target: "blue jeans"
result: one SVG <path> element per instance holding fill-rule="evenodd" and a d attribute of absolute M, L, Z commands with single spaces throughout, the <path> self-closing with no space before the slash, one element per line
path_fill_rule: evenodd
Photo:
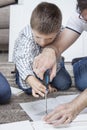
<path fill-rule="evenodd" d="M 75 80 L 75 84 L 77 88 L 81 91 L 82 91 L 87 88 L 87 57 L 84 57 L 80 59 L 75 63 L 73 65 L 73 69 Z M 77 58 L 73 60 L 79 59 Z"/>
<path fill-rule="evenodd" d="M 60 70 L 59 70 L 51 83 L 52 86 L 59 90 L 63 90 L 61 91 L 69 89 L 71 87 L 72 81 L 70 76 L 68 72 L 65 67 L 64 62 L 64 60 L 61 60 L 60 65 L 61 66 Z"/>
<path fill-rule="evenodd" d="M 59 90 L 66 90 L 70 87 L 71 87 L 72 82 L 71 79 L 71 78 L 69 74 L 65 68 L 64 64 L 64 60 L 61 60 L 61 64 L 60 62 L 61 68 L 57 73 L 55 77 L 51 83 L 50 84 L 54 87 Z M 31 88 L 25 89 L 22 88 L 20 83 L 19 80 L 19 74 L 17 70 L 16 71 L 16 83 L 19 87 L 21 89 L 24 91 L 26 92 L 24 93 L 31 94 L 32 93 L 32 89 Z M 44 84 L 42 80 L 36 76 L 40 81 Z"/>
<path fill-rule="evenodd" d="M 32 95 L 32 88 L 30 88 L 24 89 L 21 85 L 19 79 L 19 73 L 17 69 L 16 70 L 16 76 L 15 74 L 16 79 L 16 83 L 20 89 L 22 89 L 25 93 L 30 95 L 31 93 Z"/>
<path fill-rule="evenodd" d="M 8 82 L 4 76 L 3 77 L 2 73 L 0 73 L 0 104 L 4 104 L 8 103 L 11 97 L 11 91 L 10 86 Z"/>

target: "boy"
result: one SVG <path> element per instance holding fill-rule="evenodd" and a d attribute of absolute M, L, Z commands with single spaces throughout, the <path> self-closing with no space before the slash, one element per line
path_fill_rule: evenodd
<path fill-rule="evenodd" d="M 57 36 L 58 36 L 61 29 L 62 17 L 60 9 L 55 5 L 51 3 L 46 2 L 42 2 L 34 9 L 31 16 L 30 25 L 32 27 L 26 26 L 24 29 L 20 34 L 17 40 L 16 41 L 15 48 L 14 46 L 13 60 L 16 65 L 17 72 L 16 75 L 16 82 L 20 88 L 26 92 L 28 94 L 33 93 L 31 94 L 35 97 L 39 97 L 39 95 L 43 97 L 46 91 L 46 87 L 44 85 L 43 81 L 34 74 L 32 67 L 33 69 L 33 61 L 36 56 L 41 53 L 42 49 L 46 46 L 50 44 L 55 41 Z M 55 90 L 54 88 L 63 90 L 68 89 L 71 85 L 71 79 L 69 75 L 64 66 L 64 63 L 63 58 L 58 59 L 60 60 L 58 65 L 56 65 L 57 67 L 57 72 L 55 78 L 50 82 L 49 91 L 53 91 Z"/>

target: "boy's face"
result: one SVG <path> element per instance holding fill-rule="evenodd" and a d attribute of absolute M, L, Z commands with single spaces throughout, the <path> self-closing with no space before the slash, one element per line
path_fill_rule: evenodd
<path fill-rule="evenodd" d="M 35 42 L 42 47 L 46 47 L 44 46 L 48 45 L 54 41 L 58 33 L 44 34 L 42 34 L 35 30 L 32 30 Z"/>

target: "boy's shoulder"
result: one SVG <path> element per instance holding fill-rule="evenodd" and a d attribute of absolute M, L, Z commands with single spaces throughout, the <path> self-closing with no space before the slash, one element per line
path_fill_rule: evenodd
<path fill-rule="evenodd" d="M 32 33 L 31 28 L 29 25 L 27 25 L 21 30 L 20 35 L 23 35 L 27 37 L 32 37 Z"/>

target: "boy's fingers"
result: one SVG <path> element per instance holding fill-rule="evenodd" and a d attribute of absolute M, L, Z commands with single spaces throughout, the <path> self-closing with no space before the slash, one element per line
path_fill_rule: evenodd
<path fill-rule="evenodd" d="M 46 89 L 46 87 L 41 83 L 37 85 L 39 86 L 35 87 L 37 88 L 37 91 L 41 91 L 41 92 L 45 93 Z"/>
<path fill-rule="evenodd" d="M 39 96 L 40 95 L 36 94 L 34 90 L 32 90 L 32 94 L 33 96 L 38 98 Z"/>
<path fill-rule="evenodd" d="M 37 89 L 38 90 L 32 90 L 32 95 L 35 97 L 39 97 L 39 94 L 42 98 L 43 97 L 46 95 L 44 93 Z"/>
<path fill-rule="evenodd" d="M 38 91 L 38 94 L 42 97 L 44 97 L 46 95 L 40 91 Z"/>

